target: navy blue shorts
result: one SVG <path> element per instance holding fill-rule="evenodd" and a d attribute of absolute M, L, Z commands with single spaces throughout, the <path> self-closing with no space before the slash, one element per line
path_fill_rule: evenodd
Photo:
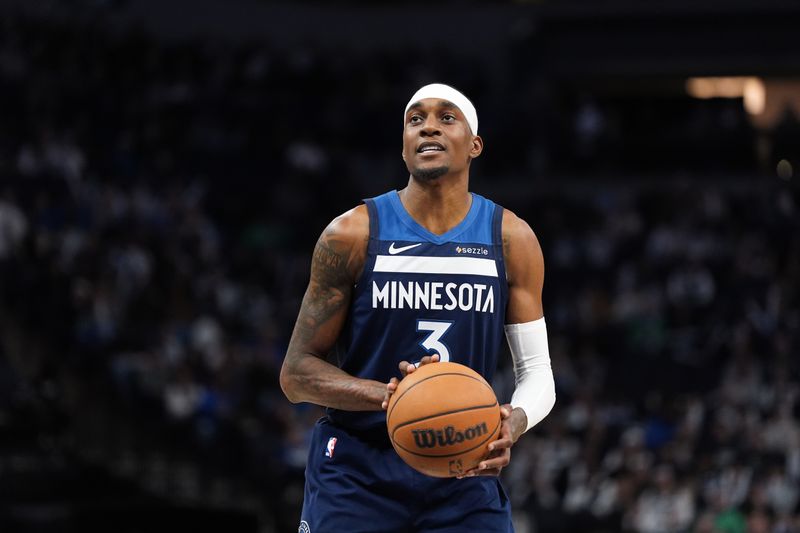
<path fill-rule="evenodd" d="M 409 533 L 413 532 L 450 533 L 513 533 L 510 504 L 498 478 L 482 476 L 463 479 L 429 477 L 412 469 L 397 455 L 386 437 L 369 438 L 337 426 L 326 417 L 319 420 L 314 428 L 307 465 L 304 500 L 299 533 Z"/>

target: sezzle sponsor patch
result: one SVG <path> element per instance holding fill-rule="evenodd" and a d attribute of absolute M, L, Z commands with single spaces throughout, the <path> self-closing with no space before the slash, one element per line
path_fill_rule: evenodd
<path fill-rule="evenodd" d="M 478 255 L 489 256 L 489 250 L 484 247 L 465 247 L 457 246 L 456 249 L 456 253 L 461 254 L 474 255 Z"/>

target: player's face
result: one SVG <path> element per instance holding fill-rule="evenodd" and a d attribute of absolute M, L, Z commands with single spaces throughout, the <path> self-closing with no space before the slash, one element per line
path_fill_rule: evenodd
<path fill-rule="evenodd" d="M 483 146 L 481 138 L 472 134 L 469 126 L 461 110 L 449 101 L 432 98 L 427 98 L 413 104 L 406 113 L 403 138 L 403 158 L 410 173 L 418 179 L 431 180 L 449 173 L 461 171 L 468 167 L 470 161 L 481 153 Z"/>

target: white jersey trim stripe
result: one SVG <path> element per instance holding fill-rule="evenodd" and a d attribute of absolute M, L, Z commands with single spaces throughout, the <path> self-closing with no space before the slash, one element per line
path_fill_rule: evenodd
<path fill-rule="evenodd" d="M 498 278 L 498 273 L 495 260 L 491 259 L 468 257 L 409 256 L 397 256 L 377 255 L 373 272 L 380 272 L 434 274 L 452 274 L 475 275 Z"/>

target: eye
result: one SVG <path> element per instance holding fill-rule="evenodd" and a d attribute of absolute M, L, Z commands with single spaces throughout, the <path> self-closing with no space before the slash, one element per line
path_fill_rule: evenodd
<path fill-rule="evenodd" d="M 450 113 L 444 113 L 446 114 L 442 115 L 442 120 L 446 122 L 451 122 L 456 120 L 456 118 L 454 114 Z"/>
<path fill-rule="evenodd" d="M 409 119 L 409 123 L 414 124 L 418 123 L 423 121 L 423 117 L 417 114 L 413 114 Z"/>

